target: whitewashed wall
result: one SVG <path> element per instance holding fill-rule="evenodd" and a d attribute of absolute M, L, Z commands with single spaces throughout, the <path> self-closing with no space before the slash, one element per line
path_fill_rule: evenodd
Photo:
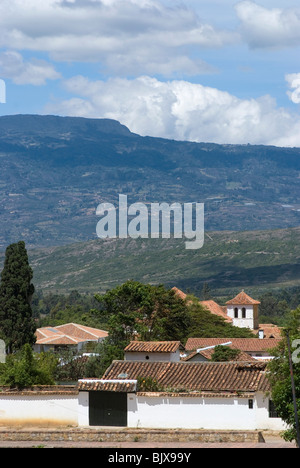
<path fill-rule="evenodd" d="M 47 426 L 74 425 L 78 425 L 78 395 L 21 395 L 13 394 L 15 395 L 0 394 L 0 425 L 26 425 Z"/>
<path fill-rule="evenodd" d="M 243 305 L 239 306 L 235 305 L 228 305 L 227 308 L 227 314 L 233 321 L 233 325 L 239 327 L 243 327 L 253 329 L 255 328 L 254 311 L 254 307 L 251 305 Z M 246 310 L 246 317 L 242 319 L 242 309 L 245 308 Z M 236 307 L 238 310 L 238 318 L 235 318 L 235 316 L 234 311 Z"/>
<path fill-rule="evenodd" d="M 209 398 L 170 396 L 151 397 L 147 396 L 140 396 L 133 394 L 128 394 L 128 427 L 159 428 L 213 429 L 226 430 L 250 430 L 263 429 L 280 430 L 284 429 L 284 425 L 281 419 L 275 418 L 269 418 L 268 409 L 268 401 L 261 395 L 254 399 L 253 404 L 253 409 L 248 409 L 248 398 Z"/>
<path fill-rule="evenodd" d="M 161 396 L 157 397 L 137 395 L 133 393 L 127 395 L 128 401 L 128 427 L 137 428 L 174 428 L 197 429 L 244 430 L 268 429 L 273 430 L 285 430 L 285 424 L 278 418 L 269 418 L 268 407 L 268 398 L 262 393 L 257 393 L 253 400 L 253 409 L 249 409 L 247 398 L 210 398 L 171 396 Z M 0 426 L 12 425 L 58 426 L 62 425 L 89 426 L 89 393 L 80 391 L 78 395 L 10 395 L 0 394 Z"/>
<path fill-rule="evenodd" d="M 84 391 L 80 391 L 78 395 L 78 425 L 81 426 L 89 426 L 89 392 Z"/>

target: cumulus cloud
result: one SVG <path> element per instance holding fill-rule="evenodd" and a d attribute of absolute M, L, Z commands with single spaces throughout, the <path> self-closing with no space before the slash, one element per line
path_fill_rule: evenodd
<path fill-rule="evenodd" d="M 200 60 L 194 60 L 196 51 L 206 48 L 217 48 L 236 40 L 236 35 L 230 31 L 218 29 L 202 21 L 194 11 L 182 6 L 167 7 L 160 1 L 148 0 L 2 0 L 0 4 L 0 46 L 16 50 L 32 50 L 49 52 L 52 59 L 64 61 L 101 62 L 108 72 L 117 72 L 124 75 L 129 74 L 153 73 L 171 76 L 179 72 L 189 75 L 204 73 L 212 70 L 208 64 Z"/>
<path fill-rule="evenodd" d="M 0 75 L 4 78 L 9 78 L 16 84 L 44 85 L 47 80 L 55 80 L 60 78 L 60 74 L 56 72 L 53 66 L 44 60 L 33 59 L 30 61 L 25 61 L 20 53 L 13 51 L 8 51 L 0 53 Z"/>
<path fill-rule="evenodd" d="M 65 82 L 66 89 L 74 96 L 70 99 L 59 103 L 50 103 L 45 110 L 46 114 L 51 112 L 63 115 L 115 119 L 128 126 L 130 130 L 141 135 L 147 135 L 182 140 L 224 143 L 235 143 L 268 144 L 280 146 L 300 146 L 300 117 L 296 116 L 282 108 L 278 108 L 274 99 L 269 96 L 264 96 L 258 99 L 240 99 L 229 93 L 213 88 L 178 80 L 164 82 L 145 76 L 130 80 L 118 78 L 112 78 L 106 81 L 92 81 L 82 76 L 77 76 Z"/>
<path fill-rule="evenodd" d="M 300 44 L 300 7 L 288 8 L 275 8 L 269 9 L 261 6 L 252 1 L 246 0 L 238 3 L 235 8 L 238 16 L 241 22 L 241 30 L 244 37 L 251 47 L 255 48 L 266 47 L 290 47 Z"/>

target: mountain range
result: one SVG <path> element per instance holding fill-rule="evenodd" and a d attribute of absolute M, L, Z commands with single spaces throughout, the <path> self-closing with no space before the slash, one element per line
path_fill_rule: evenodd
<path fill-rule="evenodd" d="M 244 145 L 222 145 L 171 140 L 138 136 L 115 120 L 31 115 L 0 116 L 0 260 L 3 264 L 5 247 L 10 243 L 25 240 L 34 274 L 36 288 L 48 291 L 68 292 L 72 289 L 90 292 L 103 291 L 129 279 L 175 286 L 198 293 L 206 281 L 218 294 L 233 294 L 245 286 L 251 291 L 300 285 L 300 206 L 299 193 L 300 171 L 300 149 Z M 96 234 L 97 217 L 96 212 L 97 205 L 106 201 L 117 205 L 119 194 L 127 195 L 129 204 L 139 201 L 147 204 L 156 202 L 179 203 L 196 202 L 205 204 L 205 241 L 202 250 L 185 251 L 182 239 L 118 239 L 98 240 Z"/>
<path fill-rule="evenodd" d="M 103 202 L 117 203 L 119 194 L 127 195 L 129 204 L 138 201 L 146 203 L 159 202 L 196 202 L 205 204 L 205 231 L 244 231 L 292 228 L 299 226 L 300 216 L 299 184 L 300 170 L 300 149 L 244 145 L 219 145 L 211 143 L 197 143 L 138 136 L 115 120 L 32 115 L 0 116 L 0 251 L 10 243 L 23 239 L 29 249 L 62 245 L 96 239 L 97 205 Z"/>

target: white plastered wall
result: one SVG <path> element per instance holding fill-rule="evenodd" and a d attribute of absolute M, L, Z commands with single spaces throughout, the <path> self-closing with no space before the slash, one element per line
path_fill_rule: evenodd
<path fill-rule="evenodd" d="M 197 429 L 242 430 L 270 429 L 273 430 L 283 430 L 285 426 L 281 419 L 277 418 L 269 418 L 268 405 L 268 399 L 259 394 L 253 398 L 253 409 L 249 409 L 248 398 L 210 398 L 170 396 L 161 396 L 157 397 L 145 396 L 141 396 L 134 394 L 128 394 L 128 427 L 155 428 L 174 428 Z"/>

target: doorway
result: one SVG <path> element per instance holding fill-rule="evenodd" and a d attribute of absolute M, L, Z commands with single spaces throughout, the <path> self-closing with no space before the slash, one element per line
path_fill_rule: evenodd
<path fill-rule="evenodd" d="M 89 391 L 89 426 L 116 426 L 127 427 L 127 393 L 93 391 Z"/>

